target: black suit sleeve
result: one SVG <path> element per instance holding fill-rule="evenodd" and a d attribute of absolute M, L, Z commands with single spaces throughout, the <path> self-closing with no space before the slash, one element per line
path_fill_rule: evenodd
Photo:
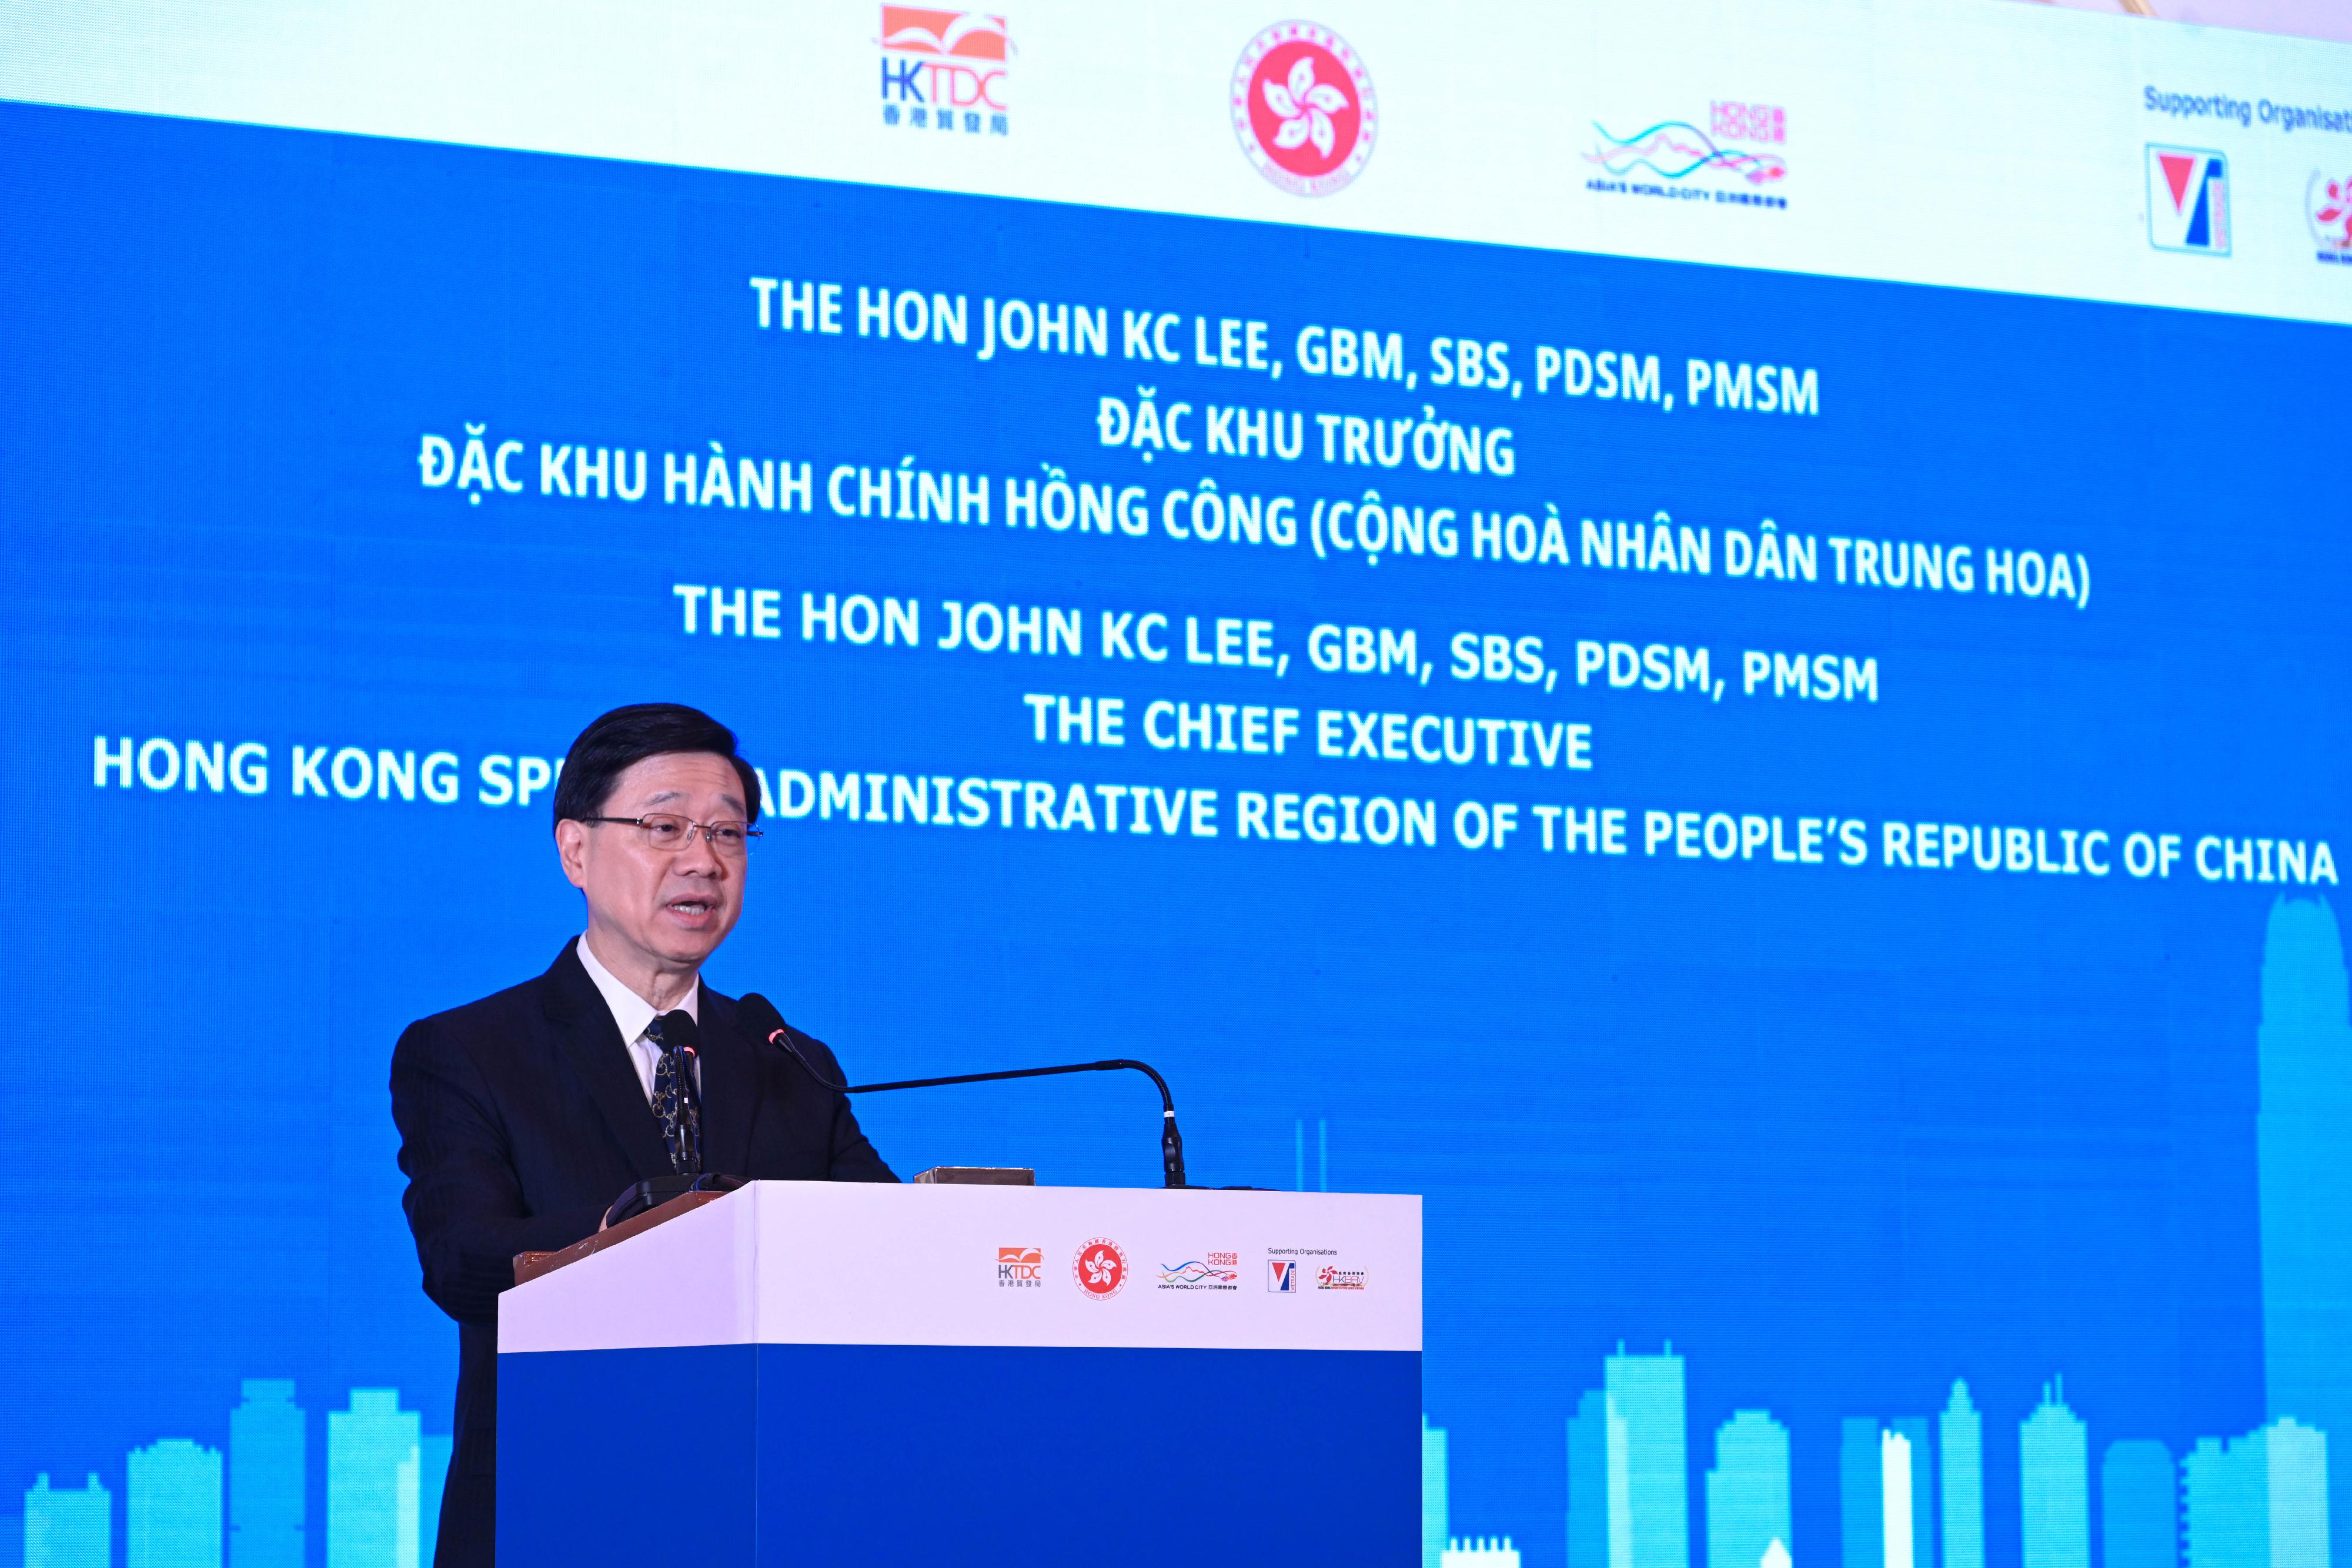
<path fill-rule="evenodd" d="M 519 1251 L 560 1249 L 596 1231 L 602 1210 L 531 1214 L 515 1170 L 509 1144 L 480 1074 L 467 1050 L 434 1019 L 414 1023 L 404 1032 L 394 1055 L 390 1085 L 394 1117 L 402 1137 L 398 1164 L 410 1181 L 402 1201 L 416 1241 L 426 1294 L 460 1323 L 495 1325 L 497 1295 L 513 1284 L 512 1258 Z"/>
<path fill-rule="evenodd" d="M 857 1122 L 846 1095 L 835 1094 L 828 1176 L 829 1180 L 896 1183 L 899 1179 L 871 1145 Z M 835 1056 L 824 1043 L 795 1030 L 792 1031 L 810 1064 L 825 1078 L 837 1084 L 849 1082 Z"/>

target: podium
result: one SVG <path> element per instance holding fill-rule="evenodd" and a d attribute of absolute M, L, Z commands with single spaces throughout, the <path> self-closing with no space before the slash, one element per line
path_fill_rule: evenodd
<path fill-rule="evenodd" d="M 1415 1196 L 758 1182 L 513 1289 L 499 1301 L 498 1560 L 507 1568 L 543 1563 L 576 1568 L 794 1568 L 805 1564 L 1186 1564 L 1225 1559 L 1412 1568 L 1420 1562 L 1421 1211 Z"/>

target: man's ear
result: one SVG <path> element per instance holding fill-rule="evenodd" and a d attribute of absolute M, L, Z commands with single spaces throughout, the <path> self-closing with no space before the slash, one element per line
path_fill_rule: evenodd
<path fill-rule="evenodd" d="M 554 836 L 561 866 L 567 879 L 573 886 L 585 888 L 585 858 L 588 835 L 586 825 L 572 819 L 563 819 L 555 823 Z"/>

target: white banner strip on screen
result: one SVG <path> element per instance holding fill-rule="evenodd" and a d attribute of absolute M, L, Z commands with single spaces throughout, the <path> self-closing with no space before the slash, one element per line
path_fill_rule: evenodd
<path fill-rule="evenodd" d="M 2352 46 L 1977 0 L 1775 0 L 1769 5 L 1406 4 L 1400 0 L 1213 0 L 1145 9 L 1068 0 L 1011 0 L 1000 15 L 876 4 L 688 4 L 682 0 L 360 0 L 331 6 L 265 0 L 17 4 L 0 25 L 0 96 L 31 101 L 1233 218 L 2322 321 L 2352 322 Z"/>
<path fill-rule="evenodd" d="M 503 1294 L 499 1346 L 503 1354 L 751 1343 L 1391 1351 L 1421 1350 L 1421 1201 L 1417 1197 L 1265 1192 L 761 1183 Z"/>

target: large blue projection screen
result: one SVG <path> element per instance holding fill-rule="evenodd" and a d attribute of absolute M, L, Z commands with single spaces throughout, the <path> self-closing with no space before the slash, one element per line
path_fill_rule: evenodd
<path fill-rule="evenodd" d="M 455 1334 L 423 1299 L 398 1201 L 386 1062 L 404 1022 L 538 973 L 581 919 L 550 850 L 551 768 L 585 720 L 626 700 L 689 700 L 738 726 L 772 795 L 746 918 L 710 977 L 771 994 L 869 1080 L 1124 1053 L 1175 1082 L 1197 1180 L 1428 1194 L 1429 1525 L 1574 1568 L 1756 1568 L 1777 1540 L 1807 1567 L 2074 1568 L 2322 1561 L 2346 1527 L 2352 1119 L 2339 874 L 2348 847 L 2337 329 L 11 107 L 0 449 L 5 514 L 9 943 L 20 967 L 5 1090 L 9 1322 L 0 1467 L 28 1539 L 82 1542 L 151 1504 L 217 1508 L 226 1450 L 247 1528 L 390 1552 L 334 1501 L 416 1485 L 427 1521 L 448 1426 Z M 889 1098 L 864 1109 L 894 1164 L 1032 1163 L 1056 1184 L 1154 1181 L 1156 1103 L 1142 1082 L 1097 1079 Z M 1236 1425 L 1318 1418 L 1236 1406 Z"/>

